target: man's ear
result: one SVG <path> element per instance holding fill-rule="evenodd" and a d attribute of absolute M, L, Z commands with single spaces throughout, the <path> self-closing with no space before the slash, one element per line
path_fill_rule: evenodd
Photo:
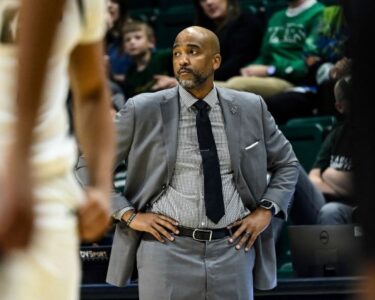
<path fill-rule="evenodd" d="M 344 109 L 342 103 L 339 101 L 335 101 L 335 104 L 334 104 L 337 111 L 342 114 L 344 111 Z"/>
<path fill-rule="evenodd" d="M 212 60 L 213 62 L 213 68 L 215 71 L 220 67 L 221 63 L 221 55 L 217 53 L 217 54 L 214 55 Z"/>

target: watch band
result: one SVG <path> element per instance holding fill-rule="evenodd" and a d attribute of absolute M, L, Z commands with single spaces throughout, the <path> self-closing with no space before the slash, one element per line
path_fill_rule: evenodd
<path fill-rule="evenodd" d="M 261 207 L 265 209 L 270 210 L 273 216 L 276 214 L 276 210 L 275 205 L 273 202 L 266 200 L 262 200 L 259 205 Z"/>

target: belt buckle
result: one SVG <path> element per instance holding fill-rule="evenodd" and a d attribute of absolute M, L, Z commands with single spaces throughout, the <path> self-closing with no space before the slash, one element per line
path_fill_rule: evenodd
<path fill-rule="evenodd" d="M 194 230 L 192 236 L 193 239 L 197 241 L 210 241 L 212 240 L 212 236 L 213 232 L 212 230 L 195 229 Z M 205 232 L 210 234 L 209 237 L 209 239 L 208 240 L 196 238 L 195 236 L 196 232 Z"/>

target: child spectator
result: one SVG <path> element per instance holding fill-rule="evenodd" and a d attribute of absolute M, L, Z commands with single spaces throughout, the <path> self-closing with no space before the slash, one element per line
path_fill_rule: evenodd
<path fill-rule="evenodd" d="M 123 48 L 122 35 L 122 29 L 125 23 L 132 20 L 128 17 L 126 1 L 124 0 L 107 0 L 107 17 L 106 15 L 107 30 L 105 38 L 106 46 L 106 53 L 108 58 L 109 68 L 109 76 L 111 80 L 117 83 L 122 84 L 125 79 L 125 75 L 131 63 L 131 59 L 125 52 Z"/>
<path fill-rule="evenodd" d="M 139 21 L 134 21 L 125 25 L 123 32 L 123 36 L 125 48 L 125 52 L 132 58 L 133 62 L 130 67 L 127 74 L 124 86 L 124 90 L 127 97 L 131 97 L 140 93 L 154 91 L 175 86 L 177 82 L 174 77 L 170 77 L 169 75 L 173 76 L 172 65 L 171 49 L 153 50 L 155 46 L 155 39 L 153 30 L 147 23 Z"/>

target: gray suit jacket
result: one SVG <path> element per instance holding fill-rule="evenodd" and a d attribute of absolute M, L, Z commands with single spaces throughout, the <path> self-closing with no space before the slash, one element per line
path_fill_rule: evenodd
<path fill-rule="evenodd" d="M 298 163 L 289 143 L 277 128 L 262 99 L 257 95 L 225 89 L 217 88 L 220 103 L 222 108 L 236 187 L 245 206 L 254 211 L 262 198 L 276 202 L 281 209 L 281 215 L 286 218 L 288 214 L 288 209 L 298 174 L 297 167 Z M 113 212 L 131 205 L 138 211 L 143 211 L 164 193 L 172 177 L 176 160 L 179 111 L 178 87 L 159 92 L 142 94 L 128 100 L 125 106 L 116 117 L 118 145 L 117 150 L 117 162 L 126 159 L 128 163 L 127 179 L 124 193 L 125 197 L 118 195 L 113 198 Z M 108 283 L 119 286 L 124 286 L 130 278 L 134 265 L 140 234 L 118 222 L 116 227 L 107 277 Z M 276 286 L 276 261 L 272 229 L 271 224 L 259 237 L 256 242 L 256 258 L 254 270 L 254 286 L 259 289 L 269 289 Z M 267 171 L 272 174 L 269 184 L 267 184 Z M 256 146 L 247 148 L 256 142 Z"/>

